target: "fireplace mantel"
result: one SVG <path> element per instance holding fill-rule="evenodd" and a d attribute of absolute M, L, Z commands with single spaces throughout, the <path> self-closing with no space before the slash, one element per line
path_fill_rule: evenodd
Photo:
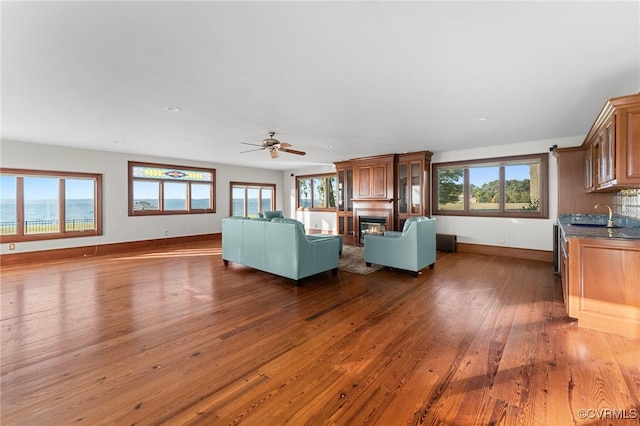
<path fill-rule="evenodd" d="M 366 199 L 353 199 L 351 200 L 355 203 L 370 203 L 372 202 L 377 203 L 381 202 L 392 203 L 394 200 L 391 198 L 368 198 Z"/>

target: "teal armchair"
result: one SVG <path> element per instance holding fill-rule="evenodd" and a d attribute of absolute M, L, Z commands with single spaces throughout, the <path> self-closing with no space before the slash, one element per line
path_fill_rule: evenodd
<path fill-rule="evenodd" d="M 364 236 L 364 256 L 367 266 L 375 264 L 410 271 L 416 276 L 426 265 L 433 269 L 436 259 L 436 219 L 422 216 L 407 218 L 402 232 L 388 231 L 382 235 L 368 234 Z"/>

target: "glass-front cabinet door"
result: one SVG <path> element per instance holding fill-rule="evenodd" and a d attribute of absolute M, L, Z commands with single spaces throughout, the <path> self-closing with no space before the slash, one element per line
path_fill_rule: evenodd
<path fill-rule="evenodd" d="M 408 217 L 415 216 L 430 216 L 430 187 L 428 181 L 432 152 L 426 151 L 413 153 L 401 154 L 398 156 L 396 185 L 397 195 L 397 229 L 402 230 L 405 222 Z"/>
<path fill-rule="evenodd" d="M 408 212 L 409 195 L 408 192 L 408 163 L 399 163 L 398 166 L 398 214 L 407 214 Z"/>
<path fill-rule="evenodd" d="M 337 186 L 338 197 L 337 208 L 337 233 L 345 237 L 354 236 L 353 199 L 352 193 L 353 191 L 353 168 L 341 167 L 337 163 Z"/>

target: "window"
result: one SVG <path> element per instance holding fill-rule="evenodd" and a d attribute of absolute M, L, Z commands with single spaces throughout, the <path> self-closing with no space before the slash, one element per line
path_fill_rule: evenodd
<path fill-rule="evenodd" d="M 526 156 L 508 157 L 454 163 L 433 164 L 433 196 L 434 214 L 447 215 L 548 218 L 548 154 L 538 154 Z"/>
<path fill-rule="evenodd" d="M 231 182 L 231 204 L 230 211 L 232 216 L 257 217 L 259 212 L 270 211 L 275 209 L 275 196 L 276 184 L 270 184 Z"/>
<path fill-rule="evenodd" d="M 215 213 L 215 169 L 208 169 L 157 164 L 129 162 L 129 216 L 207 213 Z"/>
<path fill-rule="evenodd" d="M 102 235 L 102 214 L 101 197 L 102 175 L 98 174 L 15 169 L 0 169 L 0 234 L 3 242 L 22 241 L 32 241 L 50 239 Z"/>
<path fill-rule="evenodd" d="M 297 179 L 297 205 L 299 209 L 320 210 L 336 210 L 338 189 L 337 188 L 337 180 L 335 175 L 330 175 L 308 176 L 299 176 Z"/>

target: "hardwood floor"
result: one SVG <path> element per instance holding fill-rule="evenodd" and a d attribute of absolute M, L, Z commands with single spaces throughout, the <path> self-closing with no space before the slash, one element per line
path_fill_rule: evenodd
<path fill-rule="evenodd" d="M 307 425 L 331 424 L 552 425 L 638 424 L 640 412 L 640 341 L 580 328 L 566 316 L 559 282 L 549 263 L 461 253 L 439 253 L 434 271 L 427 268 L 418 278 L 387 268 L 367 276 L 329 272 L 304 280 L 297 289 L 291 281 L 235 264 L 225 267 L 220 256 L 220 243 L 202 243 L 137 253 L 3 268 L 1 287 L 1 424 L 6 425 L 190 424 Z"/>

